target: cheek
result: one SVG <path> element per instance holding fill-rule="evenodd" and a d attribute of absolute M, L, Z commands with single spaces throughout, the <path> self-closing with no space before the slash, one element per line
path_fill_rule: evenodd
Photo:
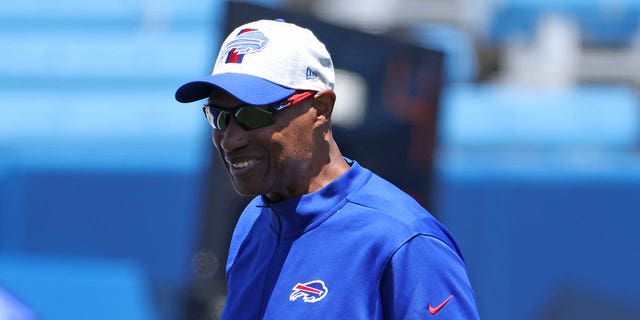
<path fill-rule="evenodd" d="M 293 139 L 297 145 L 300 150 L 311 150 L 315 142 L 313 138 L 313 135 L 315 131 L 313 127 L 313 122 L 306 117 L 301 117 L 295 124 L 292 128 L 293 132 L 292 133 Z"/>
<path fill-rule="evenodd" d="M 212 132 L 211 139 L 212 141 L 214 146 L 215 146 L 217 152 L 220 157 L 220 159 L 223 163 L 225 162 L 221 152 L 220 142 L 222 138 L 222 134 L 220 133 L 215 130 Z"/>
<path fill-rule="evenodd" d="M 220 150 L 220 142 L 222 138 L 222 134 L 216 130 L 212 130 L 211 138 L 213 143 L 216 148 L 216 149 Z"/>
<path fill-rule="evenodd" d="M 282 156 L 297 159 L 305 159 L 310 157 L 313 144 L 313 140 L 311 137 L 311 133 L 308 127 L 301 127 L 291 126 L 276 138 L 279 143 Z"/>
<path fill-rule="evenodd" d="M 287 117 L 279 118 L 277 123 L 273 127 L 268 139 L 263 142 L 269 145 L 268 149 L 273 159 L 276 160 L 279 166 L 288 167 L 304 162 L 311 158 L 311 152 L 315 143 L 312 138 L 313 130 L 312 128 L 313 124 L 308 114 L 302 111 L 298 113 L 293 113 Z"/>

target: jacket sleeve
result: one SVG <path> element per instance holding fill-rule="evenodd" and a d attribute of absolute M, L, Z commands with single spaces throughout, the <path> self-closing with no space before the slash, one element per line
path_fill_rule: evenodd
<path fill-rule="evenodd" d="M 478 313 L 473 293 L 463 260 L 449 247 L 443 242 L 435 237 L 424 235 L 418 235 L 401 245 L 392 256 L 384 270 L 381 280 L 381 296 L 384 319 L 461 319 L 468 320 L 479 319 Z"/>

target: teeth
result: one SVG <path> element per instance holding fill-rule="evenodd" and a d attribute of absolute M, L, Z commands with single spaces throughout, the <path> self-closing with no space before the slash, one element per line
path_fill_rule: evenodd
<path fill-rule="evenodd" d="M 253 161 L 241 161 L 243 162 L 232 163 L 232 167 L 238 169 L 244 168 L 250 165 Z"/>

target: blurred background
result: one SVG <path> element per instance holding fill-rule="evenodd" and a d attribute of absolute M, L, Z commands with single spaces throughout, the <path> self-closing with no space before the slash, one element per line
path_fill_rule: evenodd
<path fill-rule="evenodd" d="M 242 2 L 179 0 L 0 1 L 0 319 L 217 319 L 224 302 L 224 267 L 230 230 L 246 200 L 233 194 L 210 140 L 210 130 L 197 104 L 181 105 L 172 98 L 179 85 L 209 73 L 221 41 L 231 28 L 251 20 L 283 18 L 312 29 L 331 51 L 337 70 L 336 137 L 344 152 L 409 192 L 453 231 L 462 246 L 482 319 L 640 319 L 640 120 L 640 0 L 269 0 Z"/>

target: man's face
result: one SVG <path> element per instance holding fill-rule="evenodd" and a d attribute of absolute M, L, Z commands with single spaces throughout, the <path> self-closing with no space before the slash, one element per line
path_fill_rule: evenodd
<path fill-rule="evenodd" d="M 252 196 L 263 194 L 273 201 L 278 201 L 306 193 L 313 173 L 310 172 L 312 158 L 315 110 L 312 106 L 312 97 L 304 101 L 276 112 L 274 125 L 248 130 L 241 127 L 235 119 L 231 119 L 225 131 L 213 130 L 213 141 L 229 174 L 235 190 L 241 195 Z M 229 110 L 243 103 L 229 94 L 215 91 L 210 98 L 209 103 Z"/>

